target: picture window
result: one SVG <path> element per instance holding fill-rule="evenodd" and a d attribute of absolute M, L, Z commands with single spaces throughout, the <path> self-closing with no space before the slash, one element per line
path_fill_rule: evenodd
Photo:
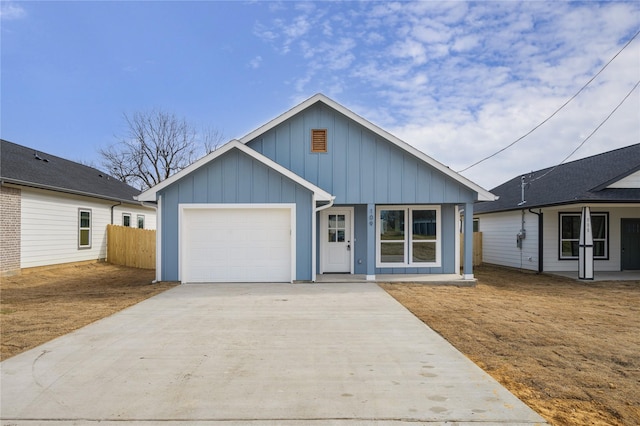
<path fill-rule="evenodd" d="M 579 255 L 579 246 L 581 219 L 581 213 L 560 213 L 560 220 L 559 256 L 561 260 L 571 260 L 578 259 Z M 593 235 L 593 251 L 594 259 L 608 259 L 608 213 L 591 213 L 591 224 Z"/>
<path fill-rule="evenodd" d="M 382 206 L 377 208 L 377 267 L 440 266 L 440 209 L 436 206 L 392 206 L 386 207 Z"/>

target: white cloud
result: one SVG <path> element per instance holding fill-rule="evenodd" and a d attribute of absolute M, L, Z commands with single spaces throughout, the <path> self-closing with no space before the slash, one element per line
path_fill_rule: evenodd
<path fill-rule="evenodd" d="M 27 16 L 27 12 L 22 6 L 10 1 L 4 1 L 0 3 L 0 18 L 4 20 L 16 20 L 24 18 Z"/>
<path fill-rule="evenodd" d="M 305 97 L 314 91 L 339 93 L 338 101 L 454 169 L 459 170 L 513 142 L 549 116 L 595 74 L 640 27 L 640 5 L 636 3 L 577 3 L 539 2 L 433 2 L 315 3 L 314 11 L 295 9 L 293 15 L 277 18 L 268 29 L 278 34 L 278 39 L 291 55 L 299 55 L 307 71 L 297 80 L 295 97 Z M 591 86 L 546 124 L 512 148 L 463 174 L 489 188 L 524 171 L 546 167 L 563 158 L 580 143 L 626 94 L 640 74 L 640 35 Z M 595 136 L 577 153 L 575 158 L 640 142 L 640 122 L 637 92 Z"/>
<path fill-rule="evenodd" d="M 257 69 L 260 68 L 261 65 L 263 60 L 262 56 L 258 56 L 260 55 L 257 56 L 250 60 L 249 65 L 249 67 L 253 69 Z"/>

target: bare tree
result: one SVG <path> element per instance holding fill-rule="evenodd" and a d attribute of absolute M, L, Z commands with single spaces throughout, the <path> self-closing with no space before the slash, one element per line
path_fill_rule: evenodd
<path fill-rule="evenodd" d="M 128 127 L 128 135 L 109 147 L 99 151 L 102 158 L 102 163 L 110 172 L 116 178 L 142 190 L 152 187 L 170 176 L 186 167 L 199 157 L 216 149 L 221 144 L 223 136 L 217 131 L 207 130 L 203 135 L 199 135 L 185 119 L 178 119 L 174 114 L 159 110 L 153 110 L 149 112 L 138 112 L 130 116 L 124 113 L 124 118 Z"/>
<path fill-rule="evenodd" d="M 202 143 L 205 153 L 208 154 L 214 151 L 223 144 L 224 140 L 224 135 L 218 129 L 207 127 L 202 130 L 201 135 Z"/>

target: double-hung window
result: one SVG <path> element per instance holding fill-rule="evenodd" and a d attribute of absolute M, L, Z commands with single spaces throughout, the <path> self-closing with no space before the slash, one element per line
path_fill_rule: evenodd
<path fill-rule="evenodd" d="M 137 215 L 137 227 L 140 229 L 144 229 L 145 221 L 145 216 L 143 215 Z"/>
<path fill-rule="evenodd" d="M 123 213 L 122 220 L 122 225 L 126 227 L 130 227 L 131 225 L 131 214 L 127 213 Z"/>
<path fill-rule="evenodd" d="M 78 248 L 91 248 L 91 221 L 92 221 L 90 209 L 78 209 Z"/>
<path fill-rule="evenodd" d="M 578 259 L 579 253 L 579 245 L 581 218 L 581 213 L 560 213 L 560 246 L 559 251 L 561 260 L 569 260 Z M 591 225 L 593 237 L 593 251 L 594 259 L 608 259 L 608 213 L 591 213 Z"/>
<path fill-rule="evenodd" d="M 433 267 L 440 266 L 441 227 L 440 212 L 440 206 L 380 206 L 376 208 L 377 218 L 377 253 L 376 260 L 377 267 Z"/>

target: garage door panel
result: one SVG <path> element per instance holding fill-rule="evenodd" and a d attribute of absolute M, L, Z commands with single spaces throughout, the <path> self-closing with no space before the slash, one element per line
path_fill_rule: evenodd
<path fill-rule="evenodd" d="M 183 233 L 181 240 L 182 282 L 291 282 L 292 242 L 292 223 L 291 207 L 284 208 L 204 208 L 190 209 L 186 207 L 183 211 Z"/>

